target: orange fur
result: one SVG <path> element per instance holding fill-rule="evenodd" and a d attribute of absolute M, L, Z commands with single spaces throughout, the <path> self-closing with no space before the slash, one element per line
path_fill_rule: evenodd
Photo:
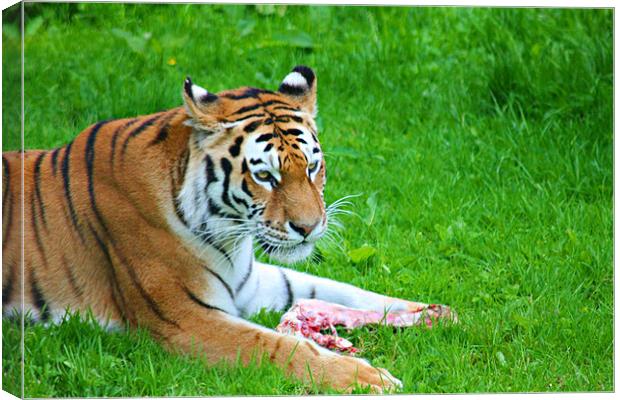
<path fill-rule="evenodd" d="M 276 117 L 290 113 L 276 106 L 286 106 L 314 112 L 315 91 L 303 96 L 288 96 L 275 92 L 265 92 L 256 97 L 240 98 L 247 88 L 219 93 L 217 105 L 202 108 L 186 97 L 192 105 L 132 119 L 121 119 L 93 125 L 82 132 L 68 145 L 51 151 L 27 151 L 23 153 L 24 185 L 24 214 L 20 215 L 21 192 L 20 188 L 21 152 L 3 153 L 3 305 L 15 306 L 23 294 L 26 307 L 42 319 L 55 318 L 67 307 L 73 310 L 91 310 L 100 320 L 145 327 L 166 346 L 174 350 L 189 351 L 197 343 L 209 362 L 235 359 L 239 350 L 244 364 L 257 351 L 301 379 L 324 383 L 342 389 L 350 389 L 354 382 L 371 385 L 377 390 L 390 385 L 388 371 L 375 369 L 361 360 L 329 353 L 309 342 L 260 328 L 216 309 L 205 307 L 190 299 L 189 293 L 209 293 L 213 285 L 201 268 L 205 261 L 179 232 L 183 228 L 174 207 L 189 162 L 192 130 L 187 124 L 191 114 L 204 126 L 221 130 L 219 137 L 212 144 L 215 156 L 222 156 L 240 135 L 242 127 L 222 128 L 225 122 L 251 113 L 234 113 L 240 109 L 276 100 L 277 104 L 262 107 Z M 266 214 L 277 229 L 291 219 L 308 226 L 323 218 L 324 212 L 321 199 L 324 182 L 324 165 L 314 183 L 307 178 L 305 161 L 290 145 L 276 137 L 269 142 L 286 148 L 291 156 L 282 166 L 282 189 L 269 192 L 250 179 L 250 190 L 267 204 Z M 24 294 L 19 280 L 21 233 L 19 228 L 24 219 Z M 236 163 L 232 179 L 237 185 L 244 177 Z M 299 123 L 285 118 L 277 124 L 281 130 Z M 303 122 L 309 129 L 316 130 L 313 120 L 306 118 Z"/>

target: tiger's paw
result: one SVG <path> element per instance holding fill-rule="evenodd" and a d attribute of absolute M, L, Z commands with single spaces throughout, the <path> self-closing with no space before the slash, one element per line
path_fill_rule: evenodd
<path fill-rule="evenodd" d="M 395 392 L 403 387 L 402 382 L 385 369 L 373 367 L 365 360 L 348 356 L 337 356 L 337 361 L 331 360 L 329 363 L 328 384 L 334 388 L 349 393 L 358 387 L 363 388 L 369 388 L 372 393 L 379 394 Z"/>

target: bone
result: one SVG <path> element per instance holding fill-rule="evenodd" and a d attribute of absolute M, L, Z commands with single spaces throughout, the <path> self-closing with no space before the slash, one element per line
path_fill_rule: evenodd
<path fill-rule="evenodd" d="M 276 330 L 282 333 L 306 338 L 312 340 L 318 344 L 329 349 L 352 354 L 359 353 L 359 349 L 355 348 L 350 341 L 338 336 L 335 326 L 342 326 L 349 330 L 355 328 L 366 325 L 375 324 L 399 327 L 408 327 L 423 324 L 428 327 L 432 327 L 436 308 L 440 310 L 441 306 L 432 304 L 426 307 L 421 307 L 416 310 L 382 312 L 349 308 L 336 304 L 314 299 L 300 299 L 283 315 Z M 332 334 L 322 333 L 326 331 Z"/>

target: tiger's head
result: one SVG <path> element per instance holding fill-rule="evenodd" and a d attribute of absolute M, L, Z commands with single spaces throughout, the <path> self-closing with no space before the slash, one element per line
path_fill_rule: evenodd
<path fill-rule="evenodd" d="M 297 66 L 284 78 L 277 91 L 273 91 L 244 87 L 215 94 L 193 83 L 189 77 L 185 81 L 183 95 L 187 118 L 185 124 L 192 127 L 188 165 L 184 182 L 177 198 L 179 210 L 186 224 L 199 239 L 210 244 L 252 236 L 271 257 L 284 262 L 294 262 L 304 259 L 312 253 L 316 241 L 325 233 L 328 221 L 323 196 L 325 181 L 325 165 L 314 119 L 317 111 L 316 100 L 317 79 L 313 71 L 306 66 Z"/>

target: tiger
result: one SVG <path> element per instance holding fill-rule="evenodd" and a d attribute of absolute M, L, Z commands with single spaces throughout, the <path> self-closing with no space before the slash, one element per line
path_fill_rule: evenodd
<path fill-rule="evenodd" d="M 221 361 L 249 363 L 258 357 L 281 367 L 290 377 L 348 392 L 361 385 L 379 393 L 399 389 L 403 384 L 384 368 L 376 368 L 364 359 L 330 351 L 305 338 L 282 334 L 247 320 L 261 310 L 286 311 L 298 298 L 318 299 L 360 309 L 377 310 L 418 310 L 429 305 L 379 294 L 341 282 L 258 261 L 254 252 L 260 248 L 272 260 L 292 264 L 310 257 L 317 241 L 327 233 L 329 215 L 324 199 L 326 164 L 317 129 L 317 77 L 311 68 L 299 64 L 286 75 L 276 91 L 246 86 L 214 93 L 194 83 L 189 76 L 183 82 L 181 107 L 137 117 L 105 120 L 89 126 L 66 145 L 52 150 L 32 150 L 3 153 L 2 290 L 3 316 L 24 309 L 35 322 L 59 323 L 69 311 L 88 312 L 108 328 L 144 328 L 168 350 L 189 353 L 198 348 L 207 366 Z M 449 306 L 429 310 L 437 318 L 453 318 Z"/>

